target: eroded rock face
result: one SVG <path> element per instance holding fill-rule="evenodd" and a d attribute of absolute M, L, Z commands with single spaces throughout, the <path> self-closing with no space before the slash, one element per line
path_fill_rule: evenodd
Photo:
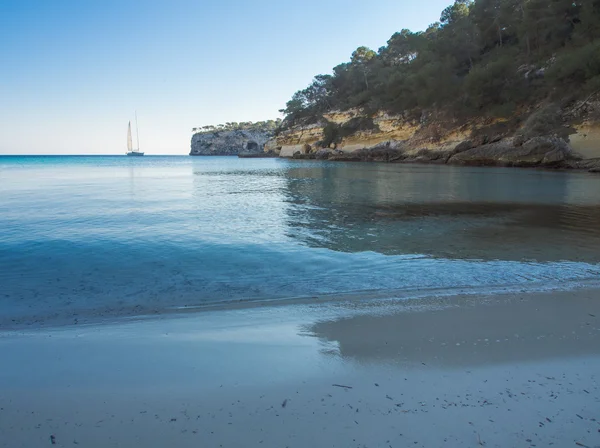
<path fill-rule="evenodd" d="M 232 156 L 241 154 L 262 154 L 265 143 L 271 138 L 271 134 L 262 132 L 243 130 L 237 130 L 235 131 L 221 131 L 195 134 L 192 138 L 190 155 L 207 156 Z"/>
<path fill-rule="evenodd" d="M 283 130 L 272 136 L 235 136 L 234 142 L 225 133 L 219 138 L 195 137 L 192 154 L 206 155 L 231 154 L 256 150 L 255 140 L 264 155 L 298 159 L 314 159 L 338 161 L 368 161 L 390 163 L 421 163 L 490 166 L 541 167 L 598 170 L 596 163 L 583 164 L 577 161 L 598 158 L 600 154 L 595 132 L 600 128 L 600 111 L 595 115 L 589 112 L 590 101 L 574 105 L 574 110 L 580 111 L 586 106 L 586 120 L 573 128 L 562 109 L 548 106 L 535 110 L 524 122 L 520 116 L 507 119 L 474 118 L 466 124 L 444 115 L 430 117 L 423 122 L 419 122 L 410 114 L 391 115 L 381 112 L 371 115 L 362 115 L 360 110 L 326 113 L 321 121 L 305 125 L 299 125 Z M 332 126 L 339 134 L 325 136 L 325 126 Z M 370 121 L 368 127 L 356 127 L 354 121 Z"/>
<path fill-rule="evenodd" d="M 334 152 L 334 150 L 330 148 L 326 148 L 322 149 L 319 149 L 315 154 L 315 158 L 320 160 L 324 160 L 329 159 Z"/>
<path fill-rule="evenodd" d="M 600 158 L 595 158 L 597 159 L 570 160 L 565 163 L 561 166 L 567 169 L 571 169 L 586 170 L 592 173 L 600 173 Z"/>
<path fill-rule="evenodd" d="M 314 154 L 302 154 L 299 150 L 293 157 L 299 159 L 326 159 L 334 161 L 361 161 L 395 163 L 419 163 L 448 164 L 478 166 L 499 166 L 530 167 L 539 166 L 546 167 L 585 168 L 575 163 L 576 158 L 567 142 L 561 138 L 550 136 L 533 138 L 523 142 L 521 138 L 508 138 L 495 142 L 473 147 L 473 142 L 467 141 L 457 145 L 453 148 L 432 150 L 427 148 L 416 150 L 406 146 L 403 142 L 387 142 L 383 144 L 350 152 L 327 149 L 320 149 Z M 590 164 L 589 169 L 597 169 L 596 164 Z"/>
<path fill-rule="evenodd" d="M 568 144 L 561 138 L 548 136 L 546 137 L 536 137 L 523 142 L 511 138 L 465 150 L 450 157 L 448 163 L 460 165 L 495 166 L 513 166 L 517 167 L 550 166 L 559 164 L 572 157 L 572 153 Z"/>
<path fill-rule="evenodd" d="M 465 165 L 570 168 L 587 169 L 587 165 L 576 161 L 600 158 L 600 99 L 588 98 L 565 107 L 554 104 L 545 104 L 516 116 L 505 118 L 474 117 L 466 121 L 440 113 L 423 112 L 420 119 L 409 112 L 393 115 L 380 111 L 372 114 L 356 109 L 329 112 L 318 122 L 305 125 L 301 124 L 282 130 L 267 145 L 273 152 L 278 152 L 280 157 L 303 159 L 322 159 L 348 161 L 367 161 L 395 163 L 424 163 Z M 590 169 L 598 169 L 590 161 Z M 364 127 L 355 123 L 368 123 Z"/>
<path fill-rule="evenodd" d="M 526 139 L 521 135 L 514 137 L 499 139 L 487 139 L 488 143 L 483 144 L 472 140 L 466 140 L 460 143 L 432 149 L 425 147 L 418 149 L 412 148 L 407 141 L 388 141 L 369 147 L 365 147 L 351 151 L 344 151 L 336 149 L 326 148 L 307 150 L 308 145 L 298 145 L 291 157 L 295 159 L 316 159 L 336 161 L 350 161 L 400 163 L 423 163 L 465 165 L 475 166 L 540 167 L 585 168 L 572 162 L 577 161 L 577 156 L 565 140 L 555 136 L 543 136 Z M 597 169 L 595 165 L 588 169 Z"/>

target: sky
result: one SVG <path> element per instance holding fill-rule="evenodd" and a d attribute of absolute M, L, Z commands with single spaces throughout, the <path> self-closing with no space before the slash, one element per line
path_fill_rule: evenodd
<path fill-rule="evenodd" d="M 121 154 L 125 152 L 127 124 L 137 112 L 141 150 L 149 154 L 188 154 L 192 127 L 236 121 L 257 121 L 281 117 L 279 112 L 294 92 L 307 86 L 316 74 L 329 73 L 336 64 L 348 61 L 352 52 L 362 44 L 376 50 L 400 29 L 422 30 L 439 19 L 440 12 L 451 0 L 297 0 L 147 0 L 143 1 L 123 0 L 0 0 L 0 154 Z"/>

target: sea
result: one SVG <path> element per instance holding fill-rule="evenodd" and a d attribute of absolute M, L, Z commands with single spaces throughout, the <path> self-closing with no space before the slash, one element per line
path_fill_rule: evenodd
<path fill-rule="evenodd" d="M 219 157 L 151 156 L 132 158 L 121 156 L 1 156 L 0 161 L 0 326 L 71 321 L 99 316 L 143 316 L 220 304 L 297 299 L 316 302 L 345 295 L 383 300 L 409 300 L 422 296 L 574 288 L 600 280 L 600 175 L 528 169 L 305 161 Z"/>

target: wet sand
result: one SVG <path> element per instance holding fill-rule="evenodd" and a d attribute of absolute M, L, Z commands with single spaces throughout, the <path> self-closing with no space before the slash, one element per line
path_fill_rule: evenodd
<path fill-rule="evenodd" d="M 222 447 L 304 447 L 308 446 L 367 447 L 495 447 L 600 446 L 600 291 L 594 288 L 570 291 L 488 296 L 475 295 L 400 301 L 336 302 L 208 311 L 153 320 L 21 331 L 0 332 L 0 447 L 74 446 L 93 447 Z"/>

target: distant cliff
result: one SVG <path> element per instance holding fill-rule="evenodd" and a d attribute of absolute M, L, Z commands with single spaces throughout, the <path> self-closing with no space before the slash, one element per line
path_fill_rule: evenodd
<path fill-rule="evenodd" d="M 194 134 L 191 141 L 191 150 L 190 155 L 197 156 L 233 156 L 243 154 L 259 154 L 263 152 L 264 144 L 273 136 L 272 132 L 243 130 L 234 130 L 230 131 L 217 131 L 198 133 Z"/>
<path fill-rule="evenodd" d="M 210 125 L 193 128 L 192 131 L 194 134 L 191 141 L 191 150 L 190 155 L 207 156 L 226 156 L 241 155 L 249 157 L 265 155 L 263 151 L 265 142 L 274 136 L 275 132 L 281 125 L 281 119 L 255 122 L 230 122 L 216 126 Z"/>

